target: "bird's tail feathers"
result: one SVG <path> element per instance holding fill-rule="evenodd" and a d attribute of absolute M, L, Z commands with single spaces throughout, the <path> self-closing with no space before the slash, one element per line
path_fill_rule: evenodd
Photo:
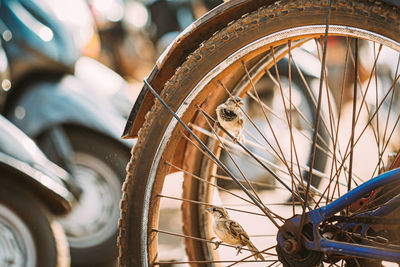
<path fill-rule="evenodd" d="M 251 251 L 254 255 L 255 260 L 261 259 L 259 260 L 264 260 L 264 257 L 263 256 L 250 240 L 249 240 L 247 244 L 247 246 Z"/>

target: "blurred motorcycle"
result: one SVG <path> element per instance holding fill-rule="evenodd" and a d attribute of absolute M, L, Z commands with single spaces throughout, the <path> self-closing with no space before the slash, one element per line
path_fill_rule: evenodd
<path fill-rule="evenodd" d="M 55 221 L 55 215 L 65 214 L 70 211 L 79 196 L 79 192 L 68 173 L 47 159 L 34 142 L 2 116 L 0 115 L 0 244 L 0 266 L 69 266 L 70 259 L 67 239 L 61 225 Z"/>
<path fill-rule="evenodd" d="M 12 0 L 0 2 L 0 26 L 1 40 L 4 50 L 0 50 L 1 66 L 6 74 L 2 77 L 0 93 L 0 112 L 36 142 L 48 158 L 70 173 L 82 191 L 78 203 L 71 212 L 58 218 L 68 237 L 73 265 L 99 265 L 115 260 L 118 253 L 116 243 L 119 212 L 120 188 L 125 175 L 125 167 L 129 157 L 129 150 L 132 144 L 119 140 L 124 123 L 123 117 L 113 104 L 96 92 L 103 87 L 91 89 L 90 80 L 96 80 L 97 84 L 109 85 L 109 72 L 96 68 L 96 64 L 87 59 L 83 67 L 91 76 L 85 80 L 76 70 L 79 62 L 80 48 L 76 43 L 77 37 L 63 25 L 63 16 L 76 12 L 73 4 L 77 1 L 69 1 L 62 6 L 63 12 L 58 14 L 43 1 Z M 115 84 L 114 86 L 125 86 L 125 84 Z"/>

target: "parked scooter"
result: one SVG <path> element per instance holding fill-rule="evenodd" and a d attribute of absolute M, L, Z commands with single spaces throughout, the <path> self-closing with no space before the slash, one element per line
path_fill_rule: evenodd
<path fill-rule="evenodd" d="M 96 96 L 94 89 L 74 74 L 74 69 L 79 53 L 71 34 L 43 5 L 42 1 L 10 0 L 0 2 L 0 33 L 5 53 L 0 53 L 2 57 L 9 59 L 9 65 L 1 66 L 8 69 L 8 76 L 1 79 L 0 100 L 1 113 L 30 137 L 36 141 L 47 157 L 70 173 L 75 179 L 82 191 L 77 205 L 68 215 L 58 218 L 67 235 L 71 251 L 72 265 L 82 265 L 99 266 L 104 263 L 115 260 L 118 253 L 116 243 L 119 212 L 120 188 L 125 175 L 125 167 L 129 157 L 129 150 L 132 144 L 119 140 L 124 124 L 124 119 L 116 109 L 102 98 Z M 92 79 L 101 80 L 105 77 L 93 68 Z"/>
<path fill-rule="evenodd" d="M 0 240 L 0 266 L 59 266 L 68 267 L 70 261 L 68 243 L 62 227 L 54 219 L 54 214 L 64 214 L 72 209 L 73 204 L 76 203 L 79 190 L 74 185 L 68 173 L 47 159 L 34 142 L 8 121 L 0 114 Z"/>

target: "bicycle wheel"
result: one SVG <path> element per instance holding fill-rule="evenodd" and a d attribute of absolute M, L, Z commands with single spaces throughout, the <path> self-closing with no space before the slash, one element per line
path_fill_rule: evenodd
<path fill-rule="evenodd" d="M 397 85 L 399 74 L 399 10 L 384 4 L 365 1 L 332 1 L 327 52 L 322 81 L 306 81 L 299 62 L 307 62 L 306 67 L 322 66 L 314 61 L 323 62 L 325 22 L 328 7 L 324 1 L 281 1 L 273 5 L 261 8 L 231 23 L 202 44 L 186 61 L 166 84 L 161 95 L 182 120 L 189 125 L 214 154 L 218 158 L 224 153 L 233 163 L 239 157 L 247 161 L 249 168 L 244 168 L 234 163 L 229 166 L 232 170 L 240 169 L 237 177 L 244 182 L 255 198 L 268 208 L 269 218 L 255 206 L 239 188 L 224 185 L 218 181 L 230 179 L 183 129 L 158 101 L 147 115 L 129 165 L 121 206 L 120 235 L 120 263 L 124 266 L 150 266 L 166 264 L 189 264 L 193 266 L 223 266 L 255 264 L 248 250 L 236 256 L 235 248 L 224 243 L 215 251 L 212 239 L 215 235 L 210 217 L 205 211 L 207 207 L 222 206 L 246 229 L 255 246 L 263 253 L 264 262 L 259 262 L 260 266 L 279 264 L 301 266 L 316 266 L 323 260 L 329 265 L 341 260 L 359 263 L 360 259 L 336 255 L 325 255 L 306 251 L 303 258 L 297 259 L 276 246 L 275 238 L 279 227 L 289 218 L 302 212 L 302 205 L 312 209 L 330 202 L 357 185 L 391 168 L 397 167 L 399 111 Z M 216 108 L 232 96 L 236 95 L 253 104 L 263 121 L 261 125 L 252 119 L 250 108 L 242 111 L 247 122 L 244 129 L 245 141 L 232 140 L 213 124 Z M 277 177 L 283 182 L 268 183 L 262 180 L 253 181 L 249 173 L 254 165 L 264 167 L 266 175 Z M 355 205 L 349 208 L 351 215 L 374 205 L 379 201 L 366 196 L 366 205 Z M 278 63 L 286 58 L 289 67 L 287 84 L 281 79 Z M 310 172 L 322 180 L 318 188 L 305 189 Z M 267 78 L 276 86 L 263 98 L 261 82 Z M 312 156 L 314 149 L 326 158 L 326 164 L 317 168 L 318 158 Z M 294 79 L 302 81 L 307 90 L 296 89 Z M 177 149 L 184 149 L 184 159 L 175 158 Z M 355 242 L 349 237 L 351 233 L 341 233 L 345 242 Z M 174 201 L 181 207 L 181 212 L 172 209 Z M 389 243 L 397 243 L 396 238 L 387 237 Z M 323 129 L 329 138 L 324 139 L 319 129 Z M 305 193 L 309 193 L 307 203 L 303 203 Z M 313 116 L 313 111 L 321 111 L 319 116 Z M 247 150 L 237 147 L 242 142 Z M 181 214 L 181 224 L 175 214 Z M 174 249 L 169 248 L 168 243 L 172 243 Z M 319 88 L 322 92 L 319 103 Z M 186 147 L 179 146 L 186 141 Z"/>

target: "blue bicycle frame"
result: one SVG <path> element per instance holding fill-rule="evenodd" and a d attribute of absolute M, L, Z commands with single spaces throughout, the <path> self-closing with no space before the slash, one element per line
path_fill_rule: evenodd
<path fill-rule="evenodd" d="M 398 168 L 387 172 L 372 179 L 357 187 L 341 197 L 326 206 L 308 212 L 305 219 L 306 223 L 311 223 L 313 227 L 313 239 L 303 238 L 303 244 L 306 249 L 328 253 L 339 254 L 357 257 L 370 258 L 395 262 L 400 262 L 400 246 L 394 245 L 383 246 L 383 244 L 374 246 L 362 244 L 348 243 L 331 240 L 321 236 L 319 229 L 321 222 L 343 210 L 353 203 L 367 194 L 380 187 L 400 180 L 400 168 Z M 400 208 L 398 202 L 400 198 L 400 194 L 387 202 L 387 204 L 372 211 L 361 214 L 358 216 L 383 216 L 388 215 Z M 296 225 L 300 225 L 301 216 L 295 216 L 290 220 Z M 361 235 L 365 235 L 369 226 L 361 223 Z M 278 235 L 278 243 L 284 242 L 282 235 Z M 353 222 L 352 226 L 356 225 Z"/>

